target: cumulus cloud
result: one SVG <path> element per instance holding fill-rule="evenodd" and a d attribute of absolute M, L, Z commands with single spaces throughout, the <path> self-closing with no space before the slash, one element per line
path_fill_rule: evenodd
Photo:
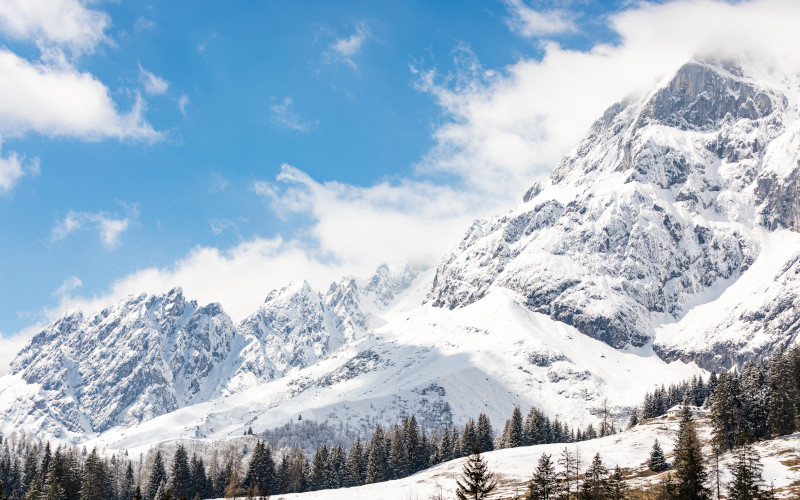
<path fill-rule="evenodd" d="M 311 121 L 305 120 L 298 116 L 292 109 L 293 101 L 289 96 L 279 102 L 271 106 L 272 120 L 274 124 L 294 130 L 304 132 L 310 131 L 320 123 L 316 120 Z"/>
<path fill-rule="evenodd" d="M 40 44 L 67 47 L 76 53 L 91 52 L 100 43 L 106 40 L 105 32 L 111 23 L 110 17 L 104 12 L 87 8 L 80 0 L 4 0 L 0 5 L 0 31 L 15 39 L 33 41 Z"/>
<path fill-rule="evenodd" d="M 0 156 L 0 195 L 10 192 L 21 178 L 27 175 L 35 175 L 39 173 L 40 169 L 38 156 L 26 163 L 24 158 L 19 156 L 16 152 L 11 152 L 8 156 L 4 157 Z"/>
<path fill-rule="evenodd" d="M 335 182 L 319 182 L 295 167 L 285 165 L 276 179 L 257 180 L 252 187 L 278 215 L 299 214 L 308 221 L 296 238 L 253 238 L 226 250 L 199 246 L 169 267 L 145 269 L 114 282 L 104 293 L 90 297 L 65 296 L 58 309 L 77 306 L 91 312 L 130 293 L 162 291 L 179 284 L 188 295 L 202 302 L 219 301 L 235 319 L 254 311 L 268 290 L 303 277 L 319 288 L 345 274 L 367 275 L 380 262 L 397 259 L 436 264 L 447 247 L 456 245 L 472 218 L 497 213 L 516 205 L 532 180 L 547 174 L 562 155 L 575 145 L 591 124 L 610 104 L 629 95 L 649 91 L 692 57 L 739 57 L 745 53 L 769 66 L 800 72 L 800 32 L 794 23 L 800 16 L 800 3 L 788 1 L 725 2 L 705 0 L 638 5 L 609 18 L 610 28 L 618 34 L 618 43 L 597 45 L 586 51 L 567 50 L 556 44 L 545 45 L 542 59 L 523 59 L 499 71 L 486 70 L 464 46 L 456 51 L 459 69 L 451 74 L 419 69 L 416 75 L 419 88 L 431 94 L 441 108 L 446 120 L 434 133 L 435 146 L 420 161 L 414 178 L 380 182 L 370 186 L 356 186 Z M 444 171 L 453 182 L 445 184 L 437 180 Z"/>
<path fill-rule="evenodd" d="M 87 140 L 97 140 L 110 137 L 121 139 L 153 141 L 162 139 L 162 135 L 153 129 L 143 116 L 146 106 L 144 100 L 137 96 L 131 110 L 121 114 L 110 96 L 108 88 L 90 73 L 79 71 L 70 65 L 62 62 L 32 62 L 20 57 L 6 49 L 0 49 L 0 125 L 0 134 L 7 136 L 19 135 L 30 132 L 36 132 L 49 137 L 69 137 Z"/>
<path fill-rule="evenodd" d="M 65 217 L 52 228 L 50 238 L 51 242 L 62 240 L 76 231 L 84 229 L 94 229 L 98 234 L 104 247 L 109 250 L 117 248 L 121 243 L 121 235 L 129 228 L 132 219 L 138 217 L 138 207 L 134 205 L 124 205 L 129 216 L 122 217 L 102 211 L 96 212 L 82 212 L 70 210 Z"/>
<path fill-rule="evenodd" d="M 370 35 L 370 32 L 367 24 L 363 22 L 357 25 L 355 31 L 348 36 L 337 38 L 329 45 L 327 50 L 323 54 L 323 59 L 327 64 L 338 63 L 343 63 L 354 69 L 358 69 L 354 59 L 361 51 L 363 45 Z"/>
<path fill-rule="evenodd" d="M 140 77 L 146 93 L 152 95 L 163 95 L 168 89 L 169 84 L 168 81 L 144 69 L 139 63 Z"/>
<path fill-rule="evenodd" d="M 504 0 L 512 16 L 507 21 L 508 26 L 515 32 L 523 37 L 528 38 L 560 34 L 575 31 L 576 27 L 573 18 L 573 14 L 567 11 L 559 10 L 538 11 L 528 6 L 521 0 Z"/>

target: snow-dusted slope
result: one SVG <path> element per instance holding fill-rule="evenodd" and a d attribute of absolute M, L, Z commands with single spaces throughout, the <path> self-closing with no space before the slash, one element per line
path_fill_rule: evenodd
<path fill-rule="evenodd" d="M 654 440 L 658 439 L 670 461 L 678 425 L 676 419 L 659 421 L 639 426 L 623 433 L 574 444 L 549 444 L 500 450 L 482 454 L 490 470 L 496 474 L 499 487 L 489 498 L 514 498 L 525 493 L 541 453 L 549 454 L 555 463 L 565 447 L 580 454 L 584 469 L 588 466 L 595 453 L 599 453 L 605 465 L 612 470 L 617 464 L 624 470 L 630 487 L 652 486 L 671 470 L 658 475 L 648 474 L 645 465 Z M 455 498 L 456 482 L 460 477 L 466 457 L 444 463 L 406 478 L 357 487 L 304 493 L 275 495 L 276 500 L 372 500 L 377 498 L 388 500 Z M 773 485 L 779 498 L 796 498 L 797 488 L 794 482 L 797 472 L 799 434 L 756 444 L 754 448 L 762 458 L 764 480 L 767 486 Z M 722 483 L 728 484 L 731 479 L 726 467 L 734 460 L 729 452 L 720 461 Z M 699 431 L 706 437 L 709 433 L 708 426 L 701 422 Z M 710 450 L 706 450 L 707 467 L 711 468 Z"/>
<path fill-rule="evenodd" d="M 648 345 L 655 337 L 657 351 L 668 358 L 694 359 L 708 367 L 725 367 L 793 339 L 800 311 L 794 309 L 793 263 L 799 255 L 800 247 L 775 248 L 795 240 L 800 202 L 796 195 L 800 170 L 800 144 L 797 100 L 800 90 L 797 78 L 758 72 L 758 67 L 692 62 L 648 96 L 613 105 L 594 125 L 582 143 L 559 163 L 546 186 L 536 185 L 526 195 L 526 203 L 505 216 L 476 221 L 461 243 L 441 262 L 429 299 L 437 307 L 456 308 L 475 302 L 494 289 L 510 289 L 524 296 L 527 306 L 616 347 Z M 685 321 L 678 335 L 667 335 L 668 325 L 689 317 L 693 307 L 715 300 L 721 289 L 741 279 L 761 255 L 773 268 L 767 284 L 761 275 L 743 282 L 740 300 L 757 293 L 772 300 L 754 310 L 730 311 L 735 317 L 715 317 L 716 324 L 699 328 Z M 767 325 L 763 319 L 779 317 Z"/>

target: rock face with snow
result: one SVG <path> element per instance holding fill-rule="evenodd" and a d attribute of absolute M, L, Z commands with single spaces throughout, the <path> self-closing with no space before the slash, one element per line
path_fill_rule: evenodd
<path fill-rule="evenodd" d="M 60 421 L 70 433 L 88 433 L 105 430 L 114 425 L 135 423 L 205 399 L 215 394 L 220 380 L 220 369 L 230 357 L 236 335 L 233 323 L 216 303 L 200 308 L 196 302 L 186 300 L 179 288 L 160 296 L 140 295 L 131 297 L 87 318 L 76 312 L 66 314 L 36 335 L 11 364 L 10 375 L 18 375 L 27 383 L 40 385 L 52 416 Z"/>
<path fill-rule="evenodd" d="M 69 312 L 38 333 L 13 361 L 0 391 L 5 413 L 1 418 L 36 432 L 44 430 L 51 436 L 64 437 L 100 433 L 118 425 L 130 426 L 196 403 L 237 392 L 255 383 L 273 380 L 292 370 L 302 369 L 364 333 L 370 325 L 374 315 L 408 285 L 417 273 L 411 267 L 392 273 L 387 266 L 381 266 L 371 278 L 363 283 L 351 278 L 333 284 L 324 296 L 302 281 L 270 294 L 256 313 L 235 325 L 219 304 L 200 305 L 186 299 L 179 287 L 163 295 L 142 294 L 129 297 L 98 313 L 85 317 L 79 312 Z M 14 394 L 21 382 L 29 385 L 21 394 Z"/>
<path fill-rule="evenodd" d="M 456 308 L 475 302 L 496 286 L 521 293 L 532 310 L 545 313 L 615 347 L 642 346 L 654 340 L 657 327 L 679 321 L 713 286 L 741 278 L 764 251 L 763 231 L 798 230 L 797 180 L 800 170 L 800 141 L 796 100 L 800 93 L 796 79 L 762 78 L 735 65 L 692 62 L 683 66 L 671 80 L 644 98 L 615 104 L 595 123 L 583 141 L 556 166 L 546 187 L 531 190 L 524 205 L 504 216 L 476 221 L 459 245 L 441 262 L 429 299 L 437 307 Z M 778 308 L 786 315 L 786 308 L 770 303 L 764 312 L 739 317 L 741 336 L 732 344 L 703 346 L 704 353 L 655 342 L 664 357 L 698 361 L 708 367 L 728 366 L 752 352 L 725 356 L 726 348 L 738 350 L 748 343 L 753 329 Z M 764 329 L 763 350 L 789 340 L 795 333 L 780 326 L 792 320 L 785 318 Z M 777 277 L 772 287 L 784 302 L 794 295 L 788 280 Z M 800 311 L 789 313 L 796 320 Z"/>

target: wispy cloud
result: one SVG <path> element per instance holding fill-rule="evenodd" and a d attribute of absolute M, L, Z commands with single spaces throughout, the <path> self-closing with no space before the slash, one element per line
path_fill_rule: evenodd
<path fill-rule="evenodd" d="M 531 38 L 565 33 L 575 31 L 574 14 L 563 10 L 555 10 L 541 11 L 533 9 L 520 0 L 504 0 L 512 16 L 507 21 L 508 26 L 516 33 L 525 38 Z"/>
<path fill-rule="evenodd" d="M 77 230 L 88 229 L 94 229 L 98 234 L 104 247 L 108 250 L 113 250 L 121 245 L 121 236 L 129 227 L 132 220 L 138 218 L 138 205 L 121 203 L 127 215 L 121 216 L 103 211 L 93 212 L 82 212 L 70 210 L 65 217 L 52 228 L 50 238 L 51 242 L 62 240 Z"/>
<path fill-rule="evenodd" d="M 212 31 L 212 33 L 198 44 L 197 47 L 198 52 L 203 53 L 207 50 L 207 47 L 210 42 L 216 38 L 217 34 L 217 33 Z"/>
<path fill-rule="evenodd" d="M 323 54 L 323 61 L 328 64 L 339 63 L 343 63 L 349 66 L 355 70 L 357 66 L 354 58 L 360 53 L 365 42 L 371 35 L 368 25 L 364 22 L 360 22 L 356 27 L 355 31 L 351 34 L 341 38 L 337 38 L 331 43 Z"/>
<path fill-rule="evenodd" d="M 8 156 L 4 157 L 0 156 L 0 195 L 5 194 L 10 192 L 21 178 L 27 175 L 37 175 L 40 171 L 40 162 L 38 157 L 35 157 L 30 161 L 26 163 L 24 157 L 20 157 L 16 152 L 11 152 Z"/>
<path fill-rule="evenodd" d="M 57 289 L 53 291 L 53 296 L 61 297 L 66 295 L 81 287 L 82 285 L 82 280 L 76 276 L 67 277 Z"/>
<path fill-rule="evenodd" d="M 152 20 L 141 16 L 136 19 L 134 23 L 134 33 L 138 35 L 144 32 L 149 31 L 155 29 L 155 22 Z"/>
<path fill-rule="evenodd" d="M 289 96 L 279 102 L 271 106 L 272 120 L 274 124 L 298 131 L 307 132 L 314 129 L 319 123 L 318 119 L 311 121 L 302 119 L 292 110 L 293 100 Z"/>
<path fill-rule="evenodd" d="M 228 184 L 228 180 L 220 173 L 215 172 L 211 174 L 210 179 L 209 192 L 212 193 L 222 192 L 227 188 Z"/>
<path fill-rule="evenodd" d="M 187 94 L 183 94 L 178 100 L 177 104 L 180 111 L 183 116 L 186 117 L 187 115 L 186 110 L 186 106 L 190 103 L 190 99 Z"/>
<path fill-rule="evenodd" d="M 162 95 L 168 90 L 169 82 L 166 80 L 144 69 L 141 64 L 138 65 L 140 72 L 140 77 L 146 93 L 152 95 Z"/>
<path fill-rule="evenodd" d="M 230 219 L 222 218 L 213 218 L 209 220 L 210 229 L 214 235 L 218 235 L 222 234 L 225 230 L 231 228 L 235 229 L 237 226 L 236 222 Z"/>

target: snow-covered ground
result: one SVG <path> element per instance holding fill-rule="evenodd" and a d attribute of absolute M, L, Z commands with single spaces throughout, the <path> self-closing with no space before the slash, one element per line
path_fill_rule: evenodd
<path fill-rule="evenodd" d="M 658 439 L 670 463 L 678 423 L 676 419 L 659 419 L 618 434 L 575 444 L 551 444 L 500 450 L 482 454 L 491 470 L 497 474 L 500 486 L 491 498 L 509 498 L 523 493 L 541 454 L 546 453 L 557 459 L 565 447 L 579 453 L 585 470 L 595 453 L 600 453 L 605 464 L 610 468 L 619 465 L 629 479 L 629 486 L 634 487 L 646 486 L 659 480 L 662 476 L 648 473 L 645 464 L 654 441 Z M 384 500 L 403 500 L 416 499 L 425 500 L 440 492 L 443 498 L 454 498 L 456 485 L 466 458 L 445 463 L 403 479 L 357 487 L 296 494 L 273 495 L 273 499 L 296 500 L 373 500 L 377 498 Z M 800 479 L 797 464 L 800 433 L 756 445 L 764 466 L 763 476 L 767 485 L 772 483 L 782 498 L 797 498 L 795 492 L 780 491 Z M 711 435 L 706 421 L 700 420 L 699 429 L 701 437 L 706 443 Z M 706 464 L 711 472 L 712 464 L 710 450 L 706 449 Z M 723 470 L 730 461 L 729 453 L 720 463 Z M 729 475 L 725 471 L 722 477 L 723 485 L 729 481 Z"/>

